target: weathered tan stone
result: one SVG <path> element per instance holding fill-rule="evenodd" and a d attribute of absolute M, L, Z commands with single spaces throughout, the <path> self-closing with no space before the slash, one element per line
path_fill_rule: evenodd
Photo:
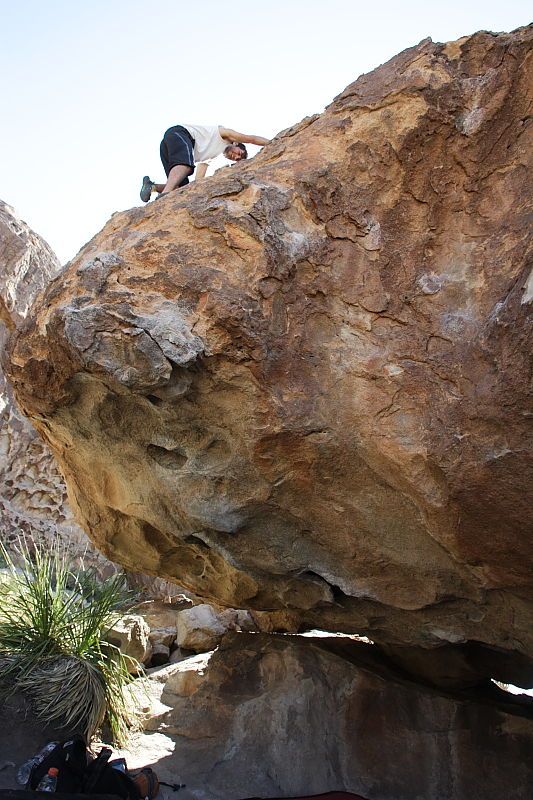
<path fill-rule="evenodd" d="M 106 633 L 105 638 L 120 649 L 123 654 L 137 660 L 142 664 L 146 664 L 150 661 L 152 654 L 152 644 L 149 638 L 149 627 L 140 615 L 131 614 L 127 614 L 118 619 Z M 131 671 L 136 672 L 135 665 L 131 664 Z"/>
<path fill-rule="evenodd" d="M 266 633 L 280 632 L 287 633 L 296 633 L 301 623 L 301 615 L 294 611 L 286 611 L 280 610 L 271 612 L 257 611 L 253 611 L 251 615 L 253 619 L 255 627 L 260 631 Z"/>
<path fill-rule="evenodd" d="M 192 607 L 192 602 L 180 594 L 180 599 L 170 604 L 157 599 L 144 601 L 135 605 L 130 609 L 132 613 L 136 613 L 141 615 L 151 630 L 170 628 L 175 629 L 177 625 L 177 613 L 182 610 Z"/>
<path fill-rule="evenodd" d="M 529 255 L 530 147 L 527 111 L 530 100 L 531 27 L 508 34 L 479 33 L 446 46 L 425 41 L 347 87 L 324 112 L 283 132 L 255 158 L 151 204 L 114 215 L 103 231 L 81 250 L 24 330 L 12 336 L 9 369 L 20 402 L 58 458 L 78 516 L 102 551 L 127 567 L 174 579 L 201 597 L 235 608 L 294 611 L 303 625 L 360 633 L 385 644 L 429 647 L 475 640 L 507 652 L 533 655 L 532 594 L 531 484 L 528 322 L 532 299 Z"/>
<path fill-rule="evenodd" d="M 228 629 L 227 627 L 209 604 L 201 604 L 190 609 L 185 609 L 177 614 L 177 645 L 182 648 L 196 652 L 204 652 L 212 650 L 217 646 Z"/>
<path fill-rule="evenodd" d="M 177 629 L 175 625 L 174 627 L 156 628 L 150 628 L 149 638 L 152 644 L 161 644 L 169 648 L 172 646 L 176 639 L 177 633 Z"/>
<path fill-rule="evenodd" d="M 227 609 L 222 611 L 218 614 L 218 618 L 224 627 L 226 631 L 234 630 L 237 631 L 252 631 L 258 629 L 252 616 L 248 611 L 239 609 Z"/>
<path fill-rule="evenodd" d="M 129 570 L 127 574 L 128 576 L 128 583 L 135 592 L 141 597 L 147 598 L 143 602 L 155 601 L 170 608 L 177 608 L 186 607 L 192 605 L 191 594 L 185 595 L 182 588 L 172 581 L 158 577 L 150 576 Z"/>

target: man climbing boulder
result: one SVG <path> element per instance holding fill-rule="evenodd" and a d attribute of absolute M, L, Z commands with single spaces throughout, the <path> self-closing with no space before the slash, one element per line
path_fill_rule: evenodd
<path fill-rule="evenodd" d="M 197 164 L 195 180 L 204 178 L 210 161 L 222 154 L 231 161 L 239 161 L 247 158 L 246 144 L 264 146 L 270 141 L 263 137 L 240 133 L 232 129 L 221 126 L 187 125 L 175 125 L 166 131 L 160 146 L 160 154 L 167 178 L 166 184 L 156 184 L 148 176 L 144 176 L 140 193 L 140 197 L 143 202 L 148 202 L 153 192 L 163 195 L 188 184 Z"/>

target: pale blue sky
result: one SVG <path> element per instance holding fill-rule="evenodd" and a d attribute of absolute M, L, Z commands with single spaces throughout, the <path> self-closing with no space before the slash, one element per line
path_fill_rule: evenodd
<path fill-rule="evenodd" d="M 436 41 L 448 41 L 478 30 L 508 31 L 531 21 L 531 3 L 524 0 L 449 0 L 445 3 L 411 0 L 402 2 L 345 0 L 271 0 L 259 3 L 165 0 L 152 4 L 147 0 L 0 0 L 0 79 L 2 118 L 0 129 L 0 197 L 48 241 L 63 262 L 73 257 L 79 248 L 101 228 L 113 212 L 141 204 L 138 195 L 142 174 L 164 177 L 158 154 L 160 138 L 167 127 L 181 122 L 219 124 L 268 137 L 325 107 L 349 82 L 429 35 Z"/>

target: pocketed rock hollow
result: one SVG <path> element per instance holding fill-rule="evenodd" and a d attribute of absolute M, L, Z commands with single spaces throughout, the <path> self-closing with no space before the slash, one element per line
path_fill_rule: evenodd
<path fill-rule="evenodd" d="M 426 40 L 348 86 L 325 111 L 279 134 L 259 155 L 142 208 L 115 214 L 52 284 L 32 319 L 13 335 L 7 368 L 19 401 L 59 460 L 78 519 L 107 557 L 131 569 L 170 578 L 204 598 L 232 607 L 296 612 L 302 625 L 364 634 L 383 645 L 432 647 L 476 641 L 509 659 L 533 655 L 531 498 L 528 320 L 533 292 L 528 235 L 528 120 L 532 27 L 505 34 L 481 33 L 443 45 Z"/>

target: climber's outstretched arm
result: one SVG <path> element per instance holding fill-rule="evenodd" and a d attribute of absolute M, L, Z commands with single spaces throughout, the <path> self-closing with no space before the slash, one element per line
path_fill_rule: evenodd
<path fill-rule="evenodd" d="M 232 142 L 239 142 L 245 144 L 252 144 L 262 146 L 268 144 L 270 140 L 263 137 L 241 133 L 229 128 L 220 127 L 219 129 L 221 137 Z"/>

